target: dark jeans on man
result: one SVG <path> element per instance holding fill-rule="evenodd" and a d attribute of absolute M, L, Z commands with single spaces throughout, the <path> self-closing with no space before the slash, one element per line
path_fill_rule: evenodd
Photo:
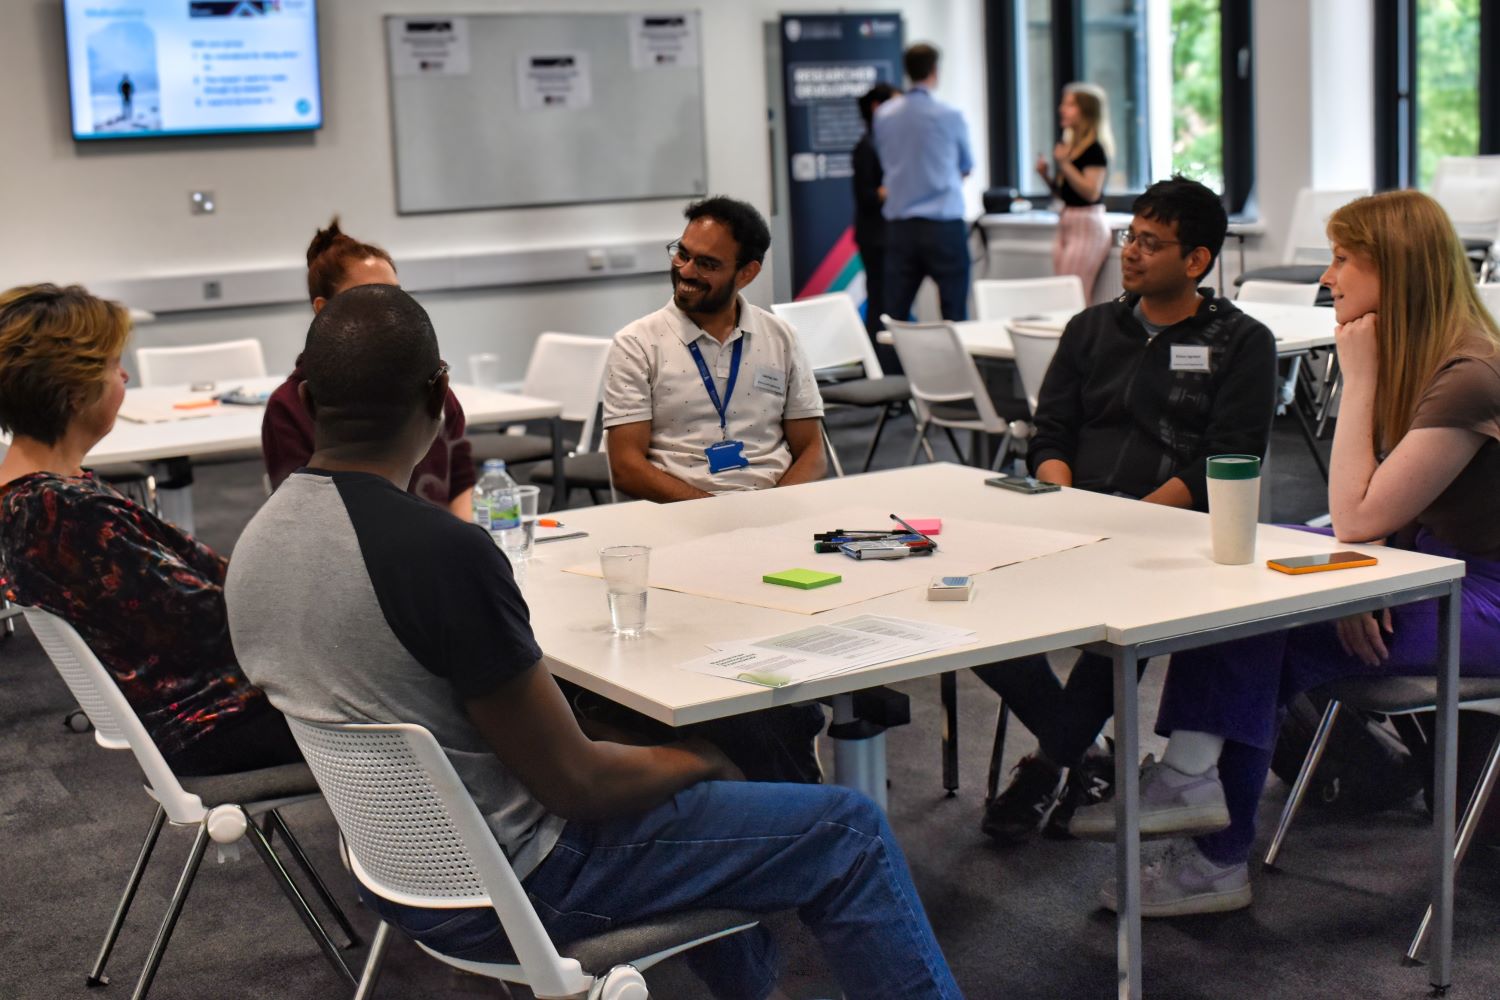
<path fill-rule="evenodd" d="M 938 287 L 941 313 L 945 320 L 958 321 L 966 319 L 969 290 L 970 262 L 966 225 L 963 220 L 900 219 L 887 222 L 886 312 L 896 319 L 906 319 L 910 315 L 917 292 L 924 278 L 931 277 Z"/>
<path fill-rule="evenodd" d="M 974 673 L 1001 697 L 1014 715 L 1036 736 L 1043 754 L 1055 764 L 1071 767 L 1077 764 L 1098 736 L 1105 723 L 1113 714 L 1113 664 L 1111 659 L 1085 651 L 1072 669 L 1066 685 L 1061 684 L 1043 654 L 974 668 Z M 1138 663 L 1138 675 L 1145 670 L 1146 661 Z"/>
<path fill-rule="evenodd" d="M 880 318 L 883 313 L 888 312 L 886 305 L 886 285 L 887 255 L 884 240 L 875 244 L 857 243 L 866 278 L 866 303 L 865 324 L 868 335 L 881 365 L 884 374 L 901 374 L 902 368 L 892 346 L 878 342 L 878 334 L 885 328 Z"/>

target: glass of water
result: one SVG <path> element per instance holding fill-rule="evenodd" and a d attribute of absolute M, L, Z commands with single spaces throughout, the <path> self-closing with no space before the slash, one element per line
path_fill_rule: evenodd
<path fill-rule="evenodd" d="M 538 509 L 539 487 L 526 485 L 516 487 L 514 491 L 516 526 L 493 533 L 498 535 L 501 548 L 514 565 L 529 560 L 533 552 Z"/>
<path fill-rule="evenodd" d="M 606 585 L 612 631 L 621 637 L 632 638 L 642 635 L 645 629 L 645 621 L 650 547 L 625 545 L 606 547 L 600 550 L 600 562 Z"/>

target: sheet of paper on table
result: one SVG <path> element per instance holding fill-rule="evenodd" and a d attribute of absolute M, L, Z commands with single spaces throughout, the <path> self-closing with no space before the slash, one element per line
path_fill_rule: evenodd
<path fill-rule="evenodd" d="M 927 652 L 969 644 L 977 633 L 968 630 L 885 616 L 863 615 L 844 621 L 818 625 L 762 639 L 714 644 L 716 653 L 679 665 L 683 669 L 769 687 L 781 687 Z"/>
<path fill-rule="evenodd" d="M 224 408 L 213 400 L 213 391 L 192 391 L 182 386 L 143 388 L 134 390 L 127 395 L 119 411 L 119 418 L 135 423 L 150 424 L 208 417 L 218 413 Z M 195 405 L 180 409 L 178 404 L 206 404 L 210 405 Z"/>
<path fill-rule="evenodd" d="M 926 587 L 932 576 L 971 575 L 1100 541 L 1102 536 L 945 517 L 937 551 L 931 555 L 879 561 L 852 560 L 838 553 L 815 554 L 812 550 L 813 533 L 838 529 L 875 529 L 890 524 L 887 510 L 867 508 L 840 511 L 769 527 L 744 528 L 652 549 L 649 586 L 749 605 L 810 615 L 852 605 L 903 590 Z M 763 583 L 762 575 L 790 567 L 823 569 L 843 575 L 842 583 L 805 591 Z M 592 577 L 601 576 L 597 561 L 568 567 L 564 571 Z"/>

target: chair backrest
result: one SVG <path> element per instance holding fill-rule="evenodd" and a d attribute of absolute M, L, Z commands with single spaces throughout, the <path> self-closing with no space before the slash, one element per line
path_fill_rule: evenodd
<path fill-rule="evenodd" d="M 896 320 L 884 314 L 881 319 L 892 335 L 896 351 L 910 385 L 913 402 L 922 421 L 933 419 L 931 404 L 972 402 L 987 433 L 1005 433 L 1009 423 L 999 416 L 970 355 L 950 322 L 914 323 Z"/>
<path fill-rule="evenodd" d="M 328 724 L 288 717 L 289 726 L 322 790 L 347 845 L 353 872 L 368 889 L 391 901 L 423 908 L 493 907 L 534 993 L 544 996 L 568 996 L 585 992 L 592 982 L 575 961 L 561 958 L 489 827 L 437 741 L 425 727 L 408 724 Z"/>
<path fill-rule="evenodd" d="M 1015 362 L 1031 413 L 1035 415 L 1037 409 L 1040 390 L 1048 369 L 1061 338 L 1061 333 L 1022 329 L 1010 324 L 1007 328 L 1014 348 Z"/>
<path fill-rule="evenodd" d="M 211 344 L 180 347 L 139 348 L 136 353 L 138 383 L 143 387 L 192 384 L 198 382 L 221 383 L 234 380 L 264 377 L 267 373 L 262 346 L 259 340 L 253 338 Z"/>
<path fill-rule="evenodd" d="M 842 291 L 772 305 L 772 311 L 793 327 L 814 372 L 861 364 L 867 378 L 883 378 L 884 373 L 852 297 Z"/>
<path fill-rule="evenodd" d="M 1500 224 L 1500 156 L 1472 157 L 1445 157 L 1438 162 L 1430 194 L 1445 210 L 1461 238 L 1494 240 Z"/>
<path fill-rule="evenodd" d="M 1239 288 L 1235 299 L 1246 302 L 1261 302 L 1311 306 L 1315 304 L 1320 285 L 1263 280 L 1247 280 Z"/>
<path fill-rule="evenodd" d="M 1480 298 L 1490 313 L 1496 320 L 1500 322 L 1500 283 L 1478 285 L 1477 289 Z"/>
<path fill-rule="evenodd" d="M 592 437 L 598 405 L 602 395 L 605 374 L 612 339 L 545 331 L 537 339 L 530 357 L 522 388 L 525 395 L 558 402 L 562 406 L 561 419 L 582 423 L 580 450 L 586 450 L 586 444 Z"/>
<path fill-rule="evenodd" d="M 987 279 L 974 282 L 974 291 L 977 319 L 987 321 L 1002 321 L 1025 315 L 1063 311 L 1080 312 L 1087 306 L 1086 294 L 1080 278 L 1074 274 L 1061 276 L 1027 279 Z"/>
<path fill-rule="evenodd" d="M 201 821 L 204 811 L 201 800 L 184 790 L 137 715 L 110 674 L 74 628 L 61 618 L 39 609 L 25 608 L 24 616 L 57 670 L 95 728 L 97 743 L 109 749 L 130 748 L 144 774 L 151 792 L 174 823 L 195 824 Z"/>
<path fill-rule="evenodd" d="M 1283 265 L 1303 263 L 1327 263 L 1331 258 L 1326 232 L 1326 222 L 1333 212 L 1354 199 L 1369 194 L 1369 189 L 1325 190 L 1302 188 L 1297 193 L 1283 251 Z"/>

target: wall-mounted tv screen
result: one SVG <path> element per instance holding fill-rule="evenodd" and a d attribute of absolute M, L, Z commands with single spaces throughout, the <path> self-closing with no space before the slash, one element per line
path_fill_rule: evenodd
<path fill-rule="evenodd" d="M 301 131 L 321 128 L 322 116 L 315 0 L 64 0 L 73 138 L 88 140 L 251 132 Z"/>

